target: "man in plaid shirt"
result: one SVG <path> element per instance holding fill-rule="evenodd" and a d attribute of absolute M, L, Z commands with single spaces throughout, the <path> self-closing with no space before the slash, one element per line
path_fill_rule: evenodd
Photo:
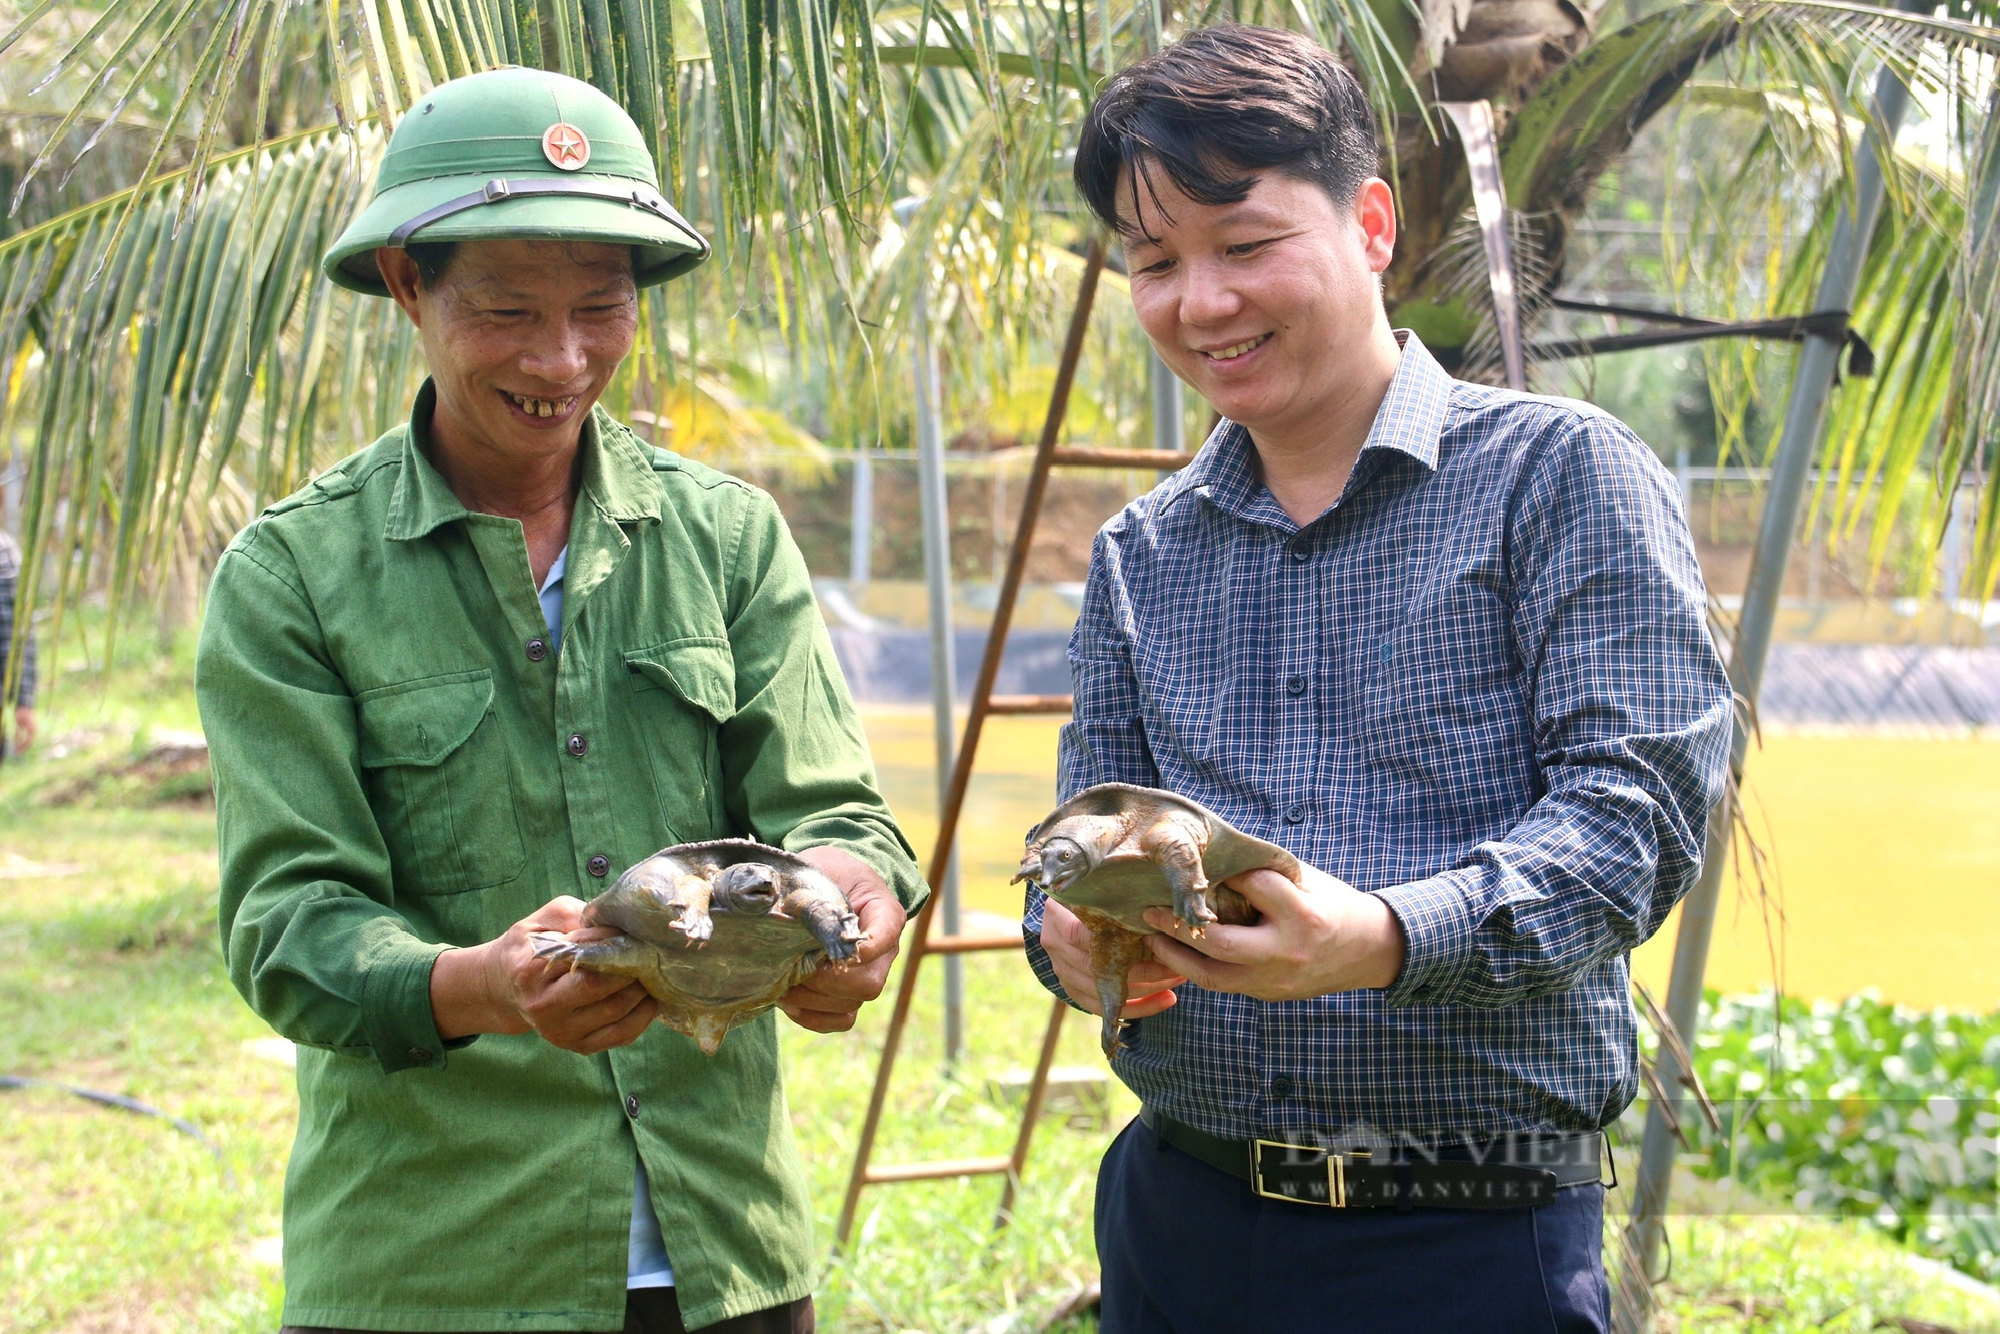
<path fill-rule="evenodd" d="M 1134 969 L 1118 1071 L 1145 1107 L 1105 1156 L 1096 1203 L 1106 1334 L 1267 1330 L 1603 1330 L 1601 1133 L 1635 1096 L 1638 1060 L 1626 962 L 1698 876 L 1706 812 L 1722 792 L 1732 697 L 1706 627 L 1704 589 L 1674 482 L 1630 429 L 1589 405 L 1455 382 L 1410 333 L 1391 331 L 1380 290 L 1397 231 L 1366 99 L 1334 57 L 1297 35 L 1233 26 L 1196 33 L 1112 78 L 1088 117 L 1074 168 L 1080 193 L 1122 240 L 1136 314 L 1163 359 L 1226 417 L 1193 463 L 1109 522 L 1097 539 L 1084 605 L 1070 647 L 1076 710 L 1061 743 L 1061 796 L 1107 780 L 1168 788 L 1293 851 L 1306 866 L 1304 888 L 1265 870 L 1232 881 L 1263 915 L 1252 927 L 1213 926 L 1198 940 L 1157 911 L 1152 961 Z M 1093 1010 L 1087 928 L 1031 885 L 1026 923 L 1030 961 L 1049 988 Z"/>

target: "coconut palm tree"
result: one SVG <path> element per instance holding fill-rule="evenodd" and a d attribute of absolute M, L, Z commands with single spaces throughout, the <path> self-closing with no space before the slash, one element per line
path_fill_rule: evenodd
<path fill-rule="evenodd" d="M 1160 14 L 1148 0 L 921 0 L 209 0 L 40 0 L 0 14 L 0 435 L 27 463 L 18 502 L 30 593 L 62 607 L 99 584 L 120 604 L 186 577 L 258 506 L 367 440 L 403 411 L 415 372 L 413 339 L 386 303 L 357 301 L 320 280 L 315 259 L 363 199 L 389 129 L 438 81 L 509 62 L 546 66 L 592 81 L 628 107 L 653 146 L 668 191 L 717 242 L 717 261 L 649 299 L 640 345 L 612 405 L 650 421 L 681 423 L 680 444 L 778 432 L 777 409 L 838 443 L 874 439 L 899 413 L 896 360 L 915 283 L 924 282 L 953 374 L 993 398 L 1048 346 L 1088 224 L 1067 185 L 1067 152 L 1096 82 L 1169 31 L 1229 18 L 1301 27 L 1345 55 L 1378 105 L 1406 223 L 1386 287 L 1397 316 L 1470 375 L 1492 374 L 1494 329 L 1461 154 L 1434 102 L 1484 97 L 1494 105 L 1530 331 L 1553 319 L 1573 219 L 1640 129 L 1658 116 L 1733 116 L 1756 131 L 1728 161 L 1692 144 L 1711 240 L 1683 256 L 1682 299 L 1730 305 L 1719 314 L 1797 313 L 1842 190 L 1866 74 L 1884 60 L 1903 72 L 1951 133 L 1929 157 L 1905 162 L 1857 314 L 1882 368 L 1865 390 L 1844 390 L 1829 437 L 1832 515 L 1850 527 L 1865 510 L 1885 532 L 1906 502 L 1934 528 L 1946 482 L 1989 471 L 2000 408 L 2000 242 L 1994 239 L 2000 139 L 1994 79 L 2000 0 L 1950 0 L 1950 13 L 1910 15 L 1834 0 L 1487 0 L 1199 0 Z M 1741 406 L 1761 383 L 1752 353 L 1710 354 L 1720 404 Z M 1741 283 L 1743 218 L 1776 218 L 1758 234 L 1759 282 Z M 1100 381 L 1115 388 L 1122 349 L 1139 345 L 1129 326 L 1105 333 Z M 1993 583 L 1994 488 L 1980 527 L 1980 589 Z M 908 192 L 925 196 L 906 236 L 887 206 Z M 740 390 L 754 364 L 781 365 L 752 404 Z"/>

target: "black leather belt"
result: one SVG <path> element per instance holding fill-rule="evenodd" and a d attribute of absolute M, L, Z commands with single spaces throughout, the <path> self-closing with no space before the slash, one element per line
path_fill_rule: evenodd
<path fill-rule="evenodd" d="M 1410 1144 L 1330 1151 L 1326 1147 L 1217 1137 L 1145 1107 L 1140 1118 L 1164 1142 L 1210 1166 L 1248 1182 L 1258 1195 L 1295 1203 L 1338 1208 L 1387 1208 L 1512 1209 L 1540 1207 L 1555 1201 L 1557 1189 L 1600 1181 L 1603 1135 L 1508 1134 L 1485 1141 L 1434 1146 Z"/>

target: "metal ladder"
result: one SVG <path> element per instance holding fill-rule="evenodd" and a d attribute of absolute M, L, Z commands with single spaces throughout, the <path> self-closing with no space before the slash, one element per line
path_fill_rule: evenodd
<path fill-rule="evenodd" d="M 1193 458 L 1191 452 L 1057 447 L 1105 258 L 1101 234 L 1090 243 L 1042 432 L 1022 500 L 1022 507 L 942 810 L 928 871 L 932 894 L 916 919 L 891 1013 L 889 1026 L 836 1229 L 836 1248 L 847 1247 L 863 1189 L 869 1185 L 981 1175 L 1005 1175 L 995 1228 L 1007 1225 L 1039 1115 L 1067 1006 L 1053 999 L 1013 1149 L 1004 1155 L 880 1165 L 870 1162 L 921 968 L 930 956 L 1022 949 L 1020 933 L 931 935 L 984 723 L 994 715 L 1057 715 L 1071 712 L 1072 698 L 1065 695 L 997 695 L 993 692 L 1052 469 L 1056 467 L 1178 470 Z"/>

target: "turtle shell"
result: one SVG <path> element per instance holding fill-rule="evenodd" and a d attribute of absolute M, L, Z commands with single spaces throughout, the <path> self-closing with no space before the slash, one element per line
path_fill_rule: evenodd
<path fill-rule="evenodd" d="M 1142 916 L 1147 907 L 1173 908 L 1173 896 L 1165 871 L 1139 849 L 1136 833 L 1167 813 L 1177 812 L 1194 817 L 1208 827 L 1202 858 L 1203 872 L 1212 887 L 1248 870 L 1267 867 L 1300 884 L 1303 873 L 1297 858 L 1283 847 L 1242 832 L 1199 803 L 1169 791 L 1121 783 L 1094 785 L 1061 804 L 1030 833 L 1027 843 L 1029 857 L 1039 856 L 1041 846 L 1060 824 L 1079 816 L 1111 818 L 1129 822 L 1130 830 L 1094 868 L 1052 896 L 1070 907 L 1091 909 L 1138 933 L 1155 932 Z"/>
<path fill-rule="evenodd" d="M 778 995 L 816 969 L 826 950 L 801 919 L 782 911 L 787 893 L 808 885 L 839 898 L 840 890 L 817 869 L 792 853 L 745 839 L 726 839 L 669 847 L 627 871 L 618 883 L 592 901 L 583 914 L 587 924 L 613 926 L 654 949 L 654 976 L 679 995 L 661 1000 L 683 999 L 696 1008 L 723 1008 Z M 675 873 L 711 883 L 725 868 L 746 863 L 762 864 L 776 870 L 780 893 L 768 911 L 748 913 L 710 905 L 711 937 L 699 943 L 671 925 L 673 917 L 661 909 L 675 900 L 671 888 Z M 669 888 L 665 897 L 658 892 L 663 881 Z"/>
<path fill-rule="evenodd" d="M 729 839 L 668 847 L 627 870 L 615 885 L 584 907 L 583 924 L 615 928 L 618 935 L 580 942 L 553 930 L 530 933 L 534 952 L 551 967 L 579 968 L 637 979 L 659 1003 L 658 1019 L 694 1039 L 711 1056 L 727 1031 L 773 1006 L 789 989 L 830 959 L 836 969 L 854 962 L 865 935 L 845 894 L 823 872 L 791 853 L 747 840 Z"/>

